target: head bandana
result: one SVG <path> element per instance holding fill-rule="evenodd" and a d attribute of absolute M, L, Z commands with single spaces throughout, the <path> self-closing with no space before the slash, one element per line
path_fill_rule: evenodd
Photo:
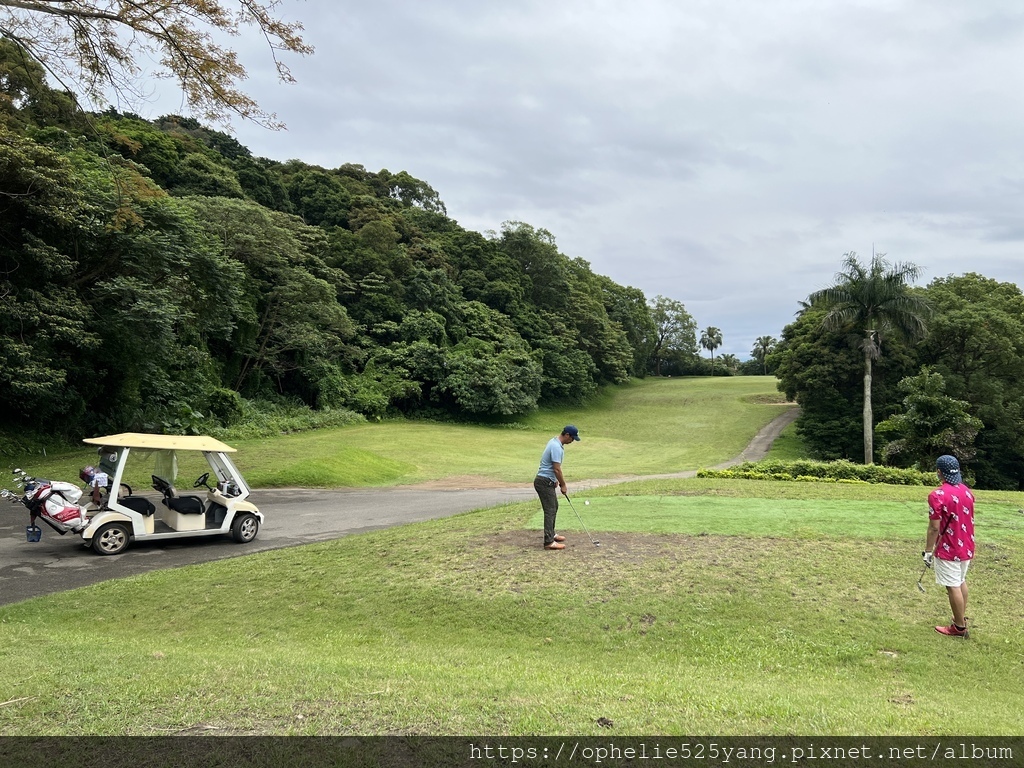
<path fill-rule="evenodd" d="M 962 482 L 962 477 L 958 460 L 954 457 L 950 455 L 943 455 L 938 458 L 936 464 L 937 469 L 944 481 L 952 485 L 960 485 Z"/>

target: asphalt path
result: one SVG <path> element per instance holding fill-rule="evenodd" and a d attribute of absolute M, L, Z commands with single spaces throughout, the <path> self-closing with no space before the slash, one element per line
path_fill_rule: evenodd
<path fill-rule="evenodd" d="M 251 499 L 267 518 L 256 539 L 246 545 L 237 544 L 228 536 L 181 539 L 158 542 L 134 542 L 123 554 L 103 557 L 86 548 L 78 536 L 70 533 L 61 536 L 43 523 L 41 542 L 26 542 L 25 530 L 29 516 L 23 505 L 0 502 L 0 605 L 156 570 L 196 564 L 268 550 L 339 538 L 347 535 L 448 516 L 463 512 L 536 499 L 531 482 L 522 486 L 444 489 L 422 487 L 330 490 L 282 489 L 253 491 Z M 797 416 L 797 408 L 789 408 L 758 434 L 740 456 L 719 466 L 724 467 L 763 456 L 779 432 Z M 635 476 L 570 483 L 570 492 L 639 479 Z M 694 471 L 648 476 L 644 479 L 693 477 Z"/>

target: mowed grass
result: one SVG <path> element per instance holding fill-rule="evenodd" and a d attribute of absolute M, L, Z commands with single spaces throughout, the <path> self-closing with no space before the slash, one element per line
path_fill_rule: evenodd
<path fill-rule="evenodd" d="M 925 521 L 925 488 L 715 480 L 654 480 L 602 487 L 584 480 L 671 472 L 713 465 L 733 456 L 781 409 L 771 378 L 649 380 L 615 391 L 585 411 L 547 411 L 505 427 L 389 422 L 241 444 L 237 460 L 254 486 L 377 486 L 462 476 L 520 482 L 532 477 L 543 442 L 567 423 L 579 424 L 585 441 L 568 447 L 566 465 L 577 510 L 602 547 L 593 547 L 564 501 L 558 526 L 570 539 L 563 553 L 541 550 L 538 504 L 517 504 L 310 545 L 130 578 L 0 608 L 0 735 L 333 734 L 573 735 L 718 734 L 1019 734 L 1024 662 L 1021 568 L 1024 494 L 978 493 L 979 558 L 971 569 L 971 641 L 940 638 L 931 627 L 949 620 L 945 593 L 926 578 L 927 594 L 916 590 Z M 85 463 L 78 453 L 50 459 L 52 476 Z M 947 696 L 950 669 L 969 670 L 971 684 Z"/>
<path fill-rule="evenodd" d="M 745 536 L 752 532 L 762 537 L 815 539 L 824 536 L 876 540 L 923 539 L 927 521 L 927 487 L 877 485 L 737 480 L 691 479 L 681 485 L 677 480 L 639 481 L 610 488 L 596 488 L 573 495 L 572 505 L 561 501 L 558 525 L 604 527 L 609 530 L 651 533 L 683 533 L 701 535 Z M 1000 542 L 1024 534 L 1024 510 L 1019 509 L 1024 493 L 978 491 L 979 497 L 985 500 L 975 513 L 987 537 Z M 538 509 L 527 525 L 541 531 L 543 527 L 543 514 Z"/>
<path fill-rule="evenodd" d="M 773 443 L 765 458 L 771 460 L 788 461 L 812 458 L 806 446 L 797 433 L 796 423 L 786 426 Z"/>
<path fill-rule="evenodd" d="M 735 377 L 731 378 L 649 378 L 610 390 L 585 408 L 542 410 L 512 424 L 483 426 L 397 420 L 287 435 L 272 439 L 226 441 L 238 450 L 234 458 L 252 487 L 375 487 L 418 483 L 452 477 L 465 477 L 504 482 L 531 482 L 545 442 L 569 423 L 579 426 L 583 440 L 567 449 L 566 470 L 571 478 L 610 478 L 633 475 L 669 473 L 716 465 L 739 454 L 755 434 L 785 408 L 773 377 Z M 87 447 L 50 457 L 21 457 L 17 461 L 31 473 L 42 477 L 76 478 L 82 465 L 95 463 L 95 448 Z M 129 483 L 147 490 L 150 477 L 144 472 L 128 478 Z"/>
<path fill-rule="evenodd" d="M 0 659 L 4 672 L 0 734 L 506 734 L 510 735 L 779 734 L 1018 734 L 1024 696 L 1023 587 L 1019 578 L 1024 528 L 1020 494 L 978 494 L 979 558 L 971 570 L 972 640 L 940 638 L 931 628 L 949 618 L 945 594 L 929 580 L 926 595 L 916 589 L 925 521 L 923 488 L 693 479 L 634 483 L 577 494 L 573 502 L 602 547 L 592 547 L 567 504 L 559 511 L 559 526 L 570 538 L 565 552 L 542 551 L 536 503 L 517 504 L 328 542 L 125 579 L 0 609 Z M 971 681 L 948 696 L 951 670 L 965 670 Z"/>

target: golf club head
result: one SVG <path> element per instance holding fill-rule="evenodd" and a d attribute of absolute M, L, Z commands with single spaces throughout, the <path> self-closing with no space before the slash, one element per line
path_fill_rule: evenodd
<path fill-rule="evenodd" d="M 918 589 L 921 593 L 925 593 L 927 591 L 921 582 L 922 581 L 918 581 L 917 583 L 917 587 Z"/>
<path fill-rule="evenodd" d="M 587 535 L 596 548 L 600 546 L 600 542 L 593 539 L 593 538 L 572 502 L 571 498 L 565 493 L 565 497 Z"/>

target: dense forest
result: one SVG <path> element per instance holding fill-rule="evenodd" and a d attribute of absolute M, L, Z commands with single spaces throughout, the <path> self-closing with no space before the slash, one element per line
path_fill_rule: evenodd
<path fill-rule="evenodd" d="M 925 287 L 912 289 L 931 309 L 923 339 L 910 340 L 895 333 L 881 338 L 881 354 L 875 362 L 872 395 L 875 417 L 876 459 L 894 465 L 933 470 L 935 456 L 954 451 L 965 465 L 969 477 L 979 488 L 1024 490 L 1024 298 L 1018 286 L 970 273 L 935 279 Z M 862 460 L 861 416 L 864 366 L 858 335 L 822 327 L 823 308 L 805 306 L 796 320 L 784 329 L 782 341 L 771 355 L 783 391 L 802 406 L 798 429 L 815 458 Z"/>
<path fill-rule="evenodd" d="M 602 387 L 646 375 L 659 332 L 644 294 L 593 272 L 586 261 L 561 254 L 551 233 L 517 221 L 485 235 L 460 228 L 430 185 L 403 172 L 371 171 L 352 163 L 330 170 L 297 161 L 279 162 L 255 157 L 230 136 L 177 116 L 151 121 L 119 113 L 84 114 L 69 94 L 48 88 L 42 70 L 11 44 L 0 40 L 0 423 L 7 431 L 40 425 L 68 437 L 130 429 L 196 430 L 229 425 L 254 403 L 296 403 L 315 410 L 349 410 L 372 418 L 394 413 L 504 419 L 528 412 L 542 403 L 584 400 Z M 695 339 L 659 347 L 659 365 L 677 374 L 701 369 Z"/>

